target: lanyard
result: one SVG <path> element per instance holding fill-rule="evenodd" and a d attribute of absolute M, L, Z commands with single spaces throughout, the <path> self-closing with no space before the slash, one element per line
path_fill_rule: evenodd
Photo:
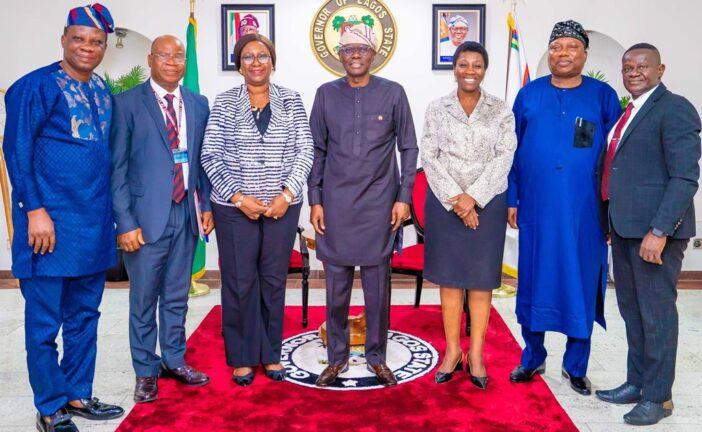
<path fill-rule="evenodd" d="M 163 101 L 161 97 L 159 97 L 157 93 L 151 89 L 158 102 L 165 114 L 167 118 L 174 126 L 177 136 L 180 136 L 180 125 L 182 121 L 183 104 L 182 97 L 178 97 L 179 102 L 178 115 L 178 119 L 177 123 L 171 115 L 166 105 Z"/>

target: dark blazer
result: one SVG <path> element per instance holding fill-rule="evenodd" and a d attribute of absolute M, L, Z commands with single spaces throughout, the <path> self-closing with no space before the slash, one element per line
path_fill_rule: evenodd
<path fill-rule="evenodd" d="M 636 114 L 621 139 L 611 165 L 609 204 L 602 207 L 605 222 L 609 215 L 609 225 L 623 238 L 643 238 L 650 228 L 657 228 L 674 239 L 689 239 L 695 235 L 695 216 L 693 199 L 698 188 L 700 149 L 700 117 L 691 103 L 683 97 L 672 93 L 661 83 Z M 600 180 L 606 152 L 606 147 L 601 155 L 599 174 Z"/>
<path fill-rule="evenodd" d="M 174 170 L 174 161 L 166 133 L 166 127 L 161 108 L 153 93 L 150 80 L 114 97 L 114 103 L 110 145 L 112 153 L 112 175 L 111 182 L 114 214 L 118 235 L 140 227 L 145 241 L 151 243 L 159 239 L 165 230 L 171 206 Z M 208 99 L 181 86 L 180 90 L 184 101 L 184 111 L 187 124 L 187 143 L 189 170 L 187 199 L 189 204 L 193 234 L 198 234 L 195 205 L 194 191 L 198 190 L 202 211 L 210 211 L 210 184 L 200 164 L 200 155 L 203 137 L 209 114 Z"/>

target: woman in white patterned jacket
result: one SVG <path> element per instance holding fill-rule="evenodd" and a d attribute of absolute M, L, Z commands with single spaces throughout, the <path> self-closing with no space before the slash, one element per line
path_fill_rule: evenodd
<path fill-rule="evenodd" d="M 466 355 L 467 368 L 472 384 L 484 390 L 487 386 L 488 380 L 483 358 L 483 347 L 491 306 L 492 290 L 500 286 L 507 213 L 506 198 L 507 180 L 517 144 L 514 117 L 506 103 L 484 91 L 480 86 L 488 66 L 488 55 L 483 46 L 476 42 L 464 42 L 456 50 L 452 60 L 458 89 L 430 104 L 426 114 L 421 150 L 421 157 L 429 186 L 425 204 L 425 278 L 439 285 L 446 342 L 447 346 L 443 361 L 435 377 L 436 384 L 451 380 L 454 371 L 462 370 L 463 355 L 460 343 L 460 326 L 463 296 L 467 289 L 471 325 L 470 349 Z"/>
<path fill-rule="evenodd" d="M 287 270 L 296 232 L 303 196 L 302 191 L 313 162 L 313 144 L 308 121 L 301 98 L 298 93 L 270 82 L 270 76 L 276 64 L 275 48 L 270 40 L 258 34 L 248 34 L 239 39 L 234 50 L 234 62 L 246 82 L 221 94 L 216 99 L 210 115 L 203 143 L 201 162 L 212 184 L 211 200 L 213 205 L 222 281 L 223 330 L 227 364 L 234 368 L 233 382 L 244 387 L 252 383 L 256 367 L 262 364 L 266 377 L 281 382 L 286 374 L 280 362 Z"/>

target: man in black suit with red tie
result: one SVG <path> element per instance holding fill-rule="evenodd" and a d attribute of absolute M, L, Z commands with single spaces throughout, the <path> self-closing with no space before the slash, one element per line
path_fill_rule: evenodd
<path fill-rule="evenodd" d="M 608 204 L 608 211 L 617 299 L 620 312 L 625 322 L 628 347 L 626 382 L 615 389 L 596 391 L 597 396 L 604 401 L 617 404 L 637 403 L 624 417 L 625 422 L 634 425 L 651 425 L 672 414 L 672 385 L 674 380 L 678 333 L 677 293 L 676 288 L 685 250 L 690 238 L 695 235 L 695 217 L 693 199 L 698 188 L 700 149 L 700 117 L 691 103 L 683 97 L 669 92 L 661 82 L 665 67 L 661 62 L 659 51 L 652 44 L 640 43 L 628 49 L 621 60 L 624 86 L 632 94 L 632 101 L 610 135 L 608 151 L 603 156 L 601 192 L 603 201 Z"/>

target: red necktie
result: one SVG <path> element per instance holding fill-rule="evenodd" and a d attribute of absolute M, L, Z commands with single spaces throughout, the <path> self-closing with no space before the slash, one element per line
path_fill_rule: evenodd
<path fill-rule="evenodd" d="M 628 120 L 634 107 L 631 101 L 627 106 L 623 115 L 616 125 L 612 138 L 610 142 L 606 156 L 602 181 L 601 194 L 603 201 L 607 201 L 609 198 L 609 191 L 611 167 L 612 162 L 621 137 L 621 133 L 624 126 Z"/>
<path fill-rule="evenodd" d="M 168 94 L 164 96 L 167 102 L 166 129 L 170 146 L 172 150 L 178 150 L 180 142 L 179 137 L 178 130 L 173 122 L 176 118 L 176 115 L 173 102 L 175 97 L 173 94 Z M 182 163 L 175 163 L 174 174 L 172 197 L 172 200 L 178 204 L 185 196 L 184 176 L 183 173 Z"/>

